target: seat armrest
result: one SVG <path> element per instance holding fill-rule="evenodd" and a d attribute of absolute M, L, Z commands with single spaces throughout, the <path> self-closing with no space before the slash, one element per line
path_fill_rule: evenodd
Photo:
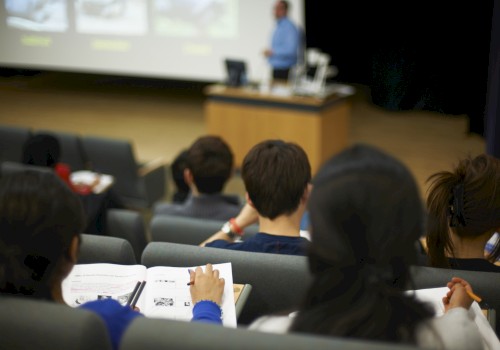
<path fill-rule="evenodd" d="M 138 169 L 138 173 L 139 177 L 143 177 L 156 170 L 159 168 L 164 167 L 168 164 L 167 163 L 164 158 L 160 157 L 147 162 L 140 165 Z"/>

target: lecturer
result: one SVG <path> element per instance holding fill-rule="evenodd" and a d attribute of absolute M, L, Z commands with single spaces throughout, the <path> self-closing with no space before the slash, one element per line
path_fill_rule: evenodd
<path fill-rule="evenodd" d="M 288 18 L 289 2 L 281 0 L 276 2 L 274 9 L 274 13 L 277 23 L 272 36 L 271 47 L 265 50 L 264 54 L 267 58 L 273 70 L 273 79 L 286 80 L 288 79 L 290 68 L 297 64 L 300 39 L 299 31 L 296 25 Z"/>

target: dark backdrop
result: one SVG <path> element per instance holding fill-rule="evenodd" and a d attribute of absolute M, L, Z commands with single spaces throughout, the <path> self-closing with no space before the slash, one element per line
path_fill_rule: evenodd
<path fill-rule="evenodd" d="M 368 85 L 371 89 L 372 101 L 379 106 L 392 110 L 426 109 L 455 115 L 466 114 L 469 118 L 469 131 L 484 135 L 484 121 L 488 75 L 489 52 L 493 9 L 493 0 L 475 1 L 401 1 L 397 2 L 387 1 L 306 1 L 307 46 L 320 48 L 331 55 L 333 64 L 338 67 L 339 73 L 335 80 Z"/>

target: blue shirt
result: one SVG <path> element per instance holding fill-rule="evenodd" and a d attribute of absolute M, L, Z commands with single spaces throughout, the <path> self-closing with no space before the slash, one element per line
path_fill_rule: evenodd
<path fill-rule="evenodd" d="M 287 69 L 297 64 L 298 54 L 300 43 L 300 34 L 298 29 L 292 21 L 285 16 L 277 21 L 277 24 L 272 37 L 271 44 L 271 49 L 273 53 L 268 59 L 271 66 L 276 69 Z"/>
<path fill-rule="evenodd" d="M 143 316 L 142 314 L 127 306 L 122 306 L 117 300 L 111 299 L 103 299 L 99 300 L 91 301 L 80 306 L 81 308 L 89 310 L 99 315 L 105 323 L 110 337 L 113 349 L 117 350 L 119 347 L 121 339 L 126 329 L 135 318 Z"/>
<path fill-rule="evenodd" d="M 216 240 L 206 244 L 205 246 L 208 247 L 221 248 L 234 250 L 254 252 L 269 253 L 293 255 L 306 255 L 306 251 L 309 241 L 302 237 L 293 237 L 272 235 L 264 233 L 257 233 L 257 234 L 241 242 L 229 242 L 225 240 Z"/>

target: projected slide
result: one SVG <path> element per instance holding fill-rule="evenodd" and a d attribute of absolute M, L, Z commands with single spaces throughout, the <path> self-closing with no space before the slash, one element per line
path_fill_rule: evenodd
<path fill-rule="evenodd" d="M 45 31 L 62 32 L 66 30 L 68 26 L 67 10 L 66 0 L 5 0 L 5 5 L 7 12 L 7 24 L 9 27 L 32 31 Z"/>
<path fill-rule="evenodd" d="M 0 8 L 0 65 L 21 68 L 48 69 L 133 76 L 155 77 L 199 81 L 223 81 L 226 75 L 224 63 L 225 58 L 246 61 L 249 80 L 258 80 L 267 75 L 270 69 L 262 53 L 268 47 L 275 24 L 273 13 L 274 1 L 264 0 L 0 0 L 4 4 Z M 290 16 L 304 31 L 304 0 L 291 0 Z"/>

